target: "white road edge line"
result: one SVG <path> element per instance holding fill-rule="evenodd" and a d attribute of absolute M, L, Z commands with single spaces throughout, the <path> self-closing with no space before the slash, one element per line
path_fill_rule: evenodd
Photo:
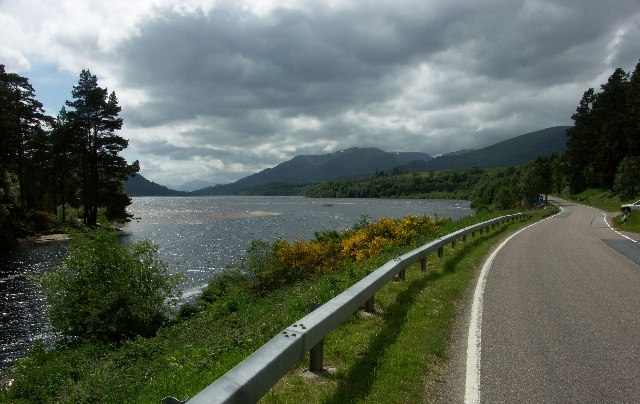
<path fill-rule="evenodd" d="M 603 214 L 605 222 L 610 229 L 619 235 L 635 243 L 637 243 L 639 242 L 633 239 L 634 238 L 629 237 L 614 229 L 609 223 L 605 212 L 600 212 Z"/>
<path fill-rule="evenodd" d="M 481 335 L 482 317 L 483 297 L 486 280 L 488 273 L 493 261 L 499 252 L 513 237 L 535 225 L 543 221 L 538 221 L 518 231 L 507 238 L 496 248 L 485 262 L 482 268 L 474 291 L 467 343 L 466 379 L 465 388 L 465 404 L 476 404 L 480 403 L 480 384 L 481 366 L 480 362 L 481 354 Z M 562 211 L 543 220 L 552 218 L 565 211 L 562 207 L 558 207 Z"/>
<path fill-rule="evenodd" d="M 604 212 L 601 210 L 592 206 L 582 204 L 578 202 L 571 202 L 578 205 L 596 210 L 603 214 L 605 222 L 610 229 L 619 235 L 635 243 L 638 243 L 638 241 L 623 234 L 612 227 L 607 220 L 606 212 Z"/>

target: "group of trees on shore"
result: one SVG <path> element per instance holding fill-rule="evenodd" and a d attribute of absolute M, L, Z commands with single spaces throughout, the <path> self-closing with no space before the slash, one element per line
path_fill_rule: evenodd
<path fill-rule="evenodd" d="M 128 146 L 128 141 L 115 133 L 122 127 L 122 120 L 119 116 L 121 110 L 115 93 L 99 86 L 96 76 L 85 70 L 80 73 L 78 83 L 72 89 L 72 100 L 67 102 L 56 118 L 47 116 L 41 103 L 36 98 L 34 89 L 26 77 L 5 71 L 4 65 L 0 65 L 0 180 L 0 245 L 8 244 L 17 237 L 27 235 L 34 231 L 45 231 L 55 222 L 75 222 L 78 216 L 86 226 L 94 227 L 97 222 L 99 208 L 104 208 L 108 219 L 118 221 L 126 218 L 126 207 L 130 202 L 124 188 L 124 181 L 126 177 L 139 171 L 138 161 L 129 165 L 119 153 Z"/>
<path fill-rule="evenodd" d="M 567 183 L 563 179 L 566 165 L 562 156 L 555 154 L 551 156 L 541 156 L 527 166 L 490 169 L 475 168 L 464 170 L 389 175 L 343 181 L 334 181 L 318 185 L 306 191 L 305 195 L 309 197 L 331 197 L 347 198 L 354 197 L 377 198 L 450 198 L 470 200 L 475 209 L 507 209 L 519 207 L 529 208 L 537 203 L 537 195 L 562 192 Z"/>

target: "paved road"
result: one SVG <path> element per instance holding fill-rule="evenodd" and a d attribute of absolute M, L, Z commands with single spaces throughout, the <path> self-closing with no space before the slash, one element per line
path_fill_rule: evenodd
<path fill-rule="evenodd" d="M 484 403 L 587 403 L 640 402 L 640 265 L 640 245 L 625 239 L 611 230 L 605 223 L 602 213 L 594 209 L 568 203 L 560 203 L 565 212 L 537 224 L 514 237 L 496 256 L 486 278 L 482 316 L 480 370 L 480 400 Z"/>

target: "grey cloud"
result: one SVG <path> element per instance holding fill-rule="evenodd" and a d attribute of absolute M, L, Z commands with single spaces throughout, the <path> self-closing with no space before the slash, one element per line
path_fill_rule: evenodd
<path fill-rule="evenodd" d="M 333 114 L 347 106 L 379 101 L 401 90 L 403 85 L 385 80 L 396 71 L 402 69 L 424 50 L 425 44 L 437 37 L 435 32 L 414 29 L 419 20 L 415 19 L 409 23 L 394 16 L 369 19 L 359 15 L 328 15 L 313 19 L 299 12 L 280 11 L 267 21 L 251 16 L 218 11 L 209 16 L 168 16 L 143 27 L 140 36 L 119 51 L 127 62 L 128 85 L 145 88 L 173 113 L 157 113 L 156 120 L 187 118 L 203 113 L 225 116 L 233 115 L 235 109 L 260 108 L 278 108 L 291 115 L 303 110 L 320 117 Z M 139 113 L 140 124 L 154 124 L 154 118 Z M 380 30 L 389 31 L 389 39 L 375 33 Z M 380 20 L 387 25 L 378 26 Z"/>
<path fill-rule="evenodd" d="M 232 2 L 223 3 L 209 13 L 179 15 L 167 11 L 139 27 L 139 34 L 118 48 L 120 83 L 145 92 L 152 101 L 123 111 L 129 127 L 150 128 L 189 120 L 203 125 L 177 134 L 195 147 L 166 151 L 170 158 L 208 157 L 258 167 L 281 163 L 283 154 L 320 153 L 329 143 L 341 148 L 356 146 L 375 146 L 391 150 L 418 150 L 438 154 L 462 148 L 482 147 L 504 138 L 555 125 L 568 124 L 582 92 L 604 73 L 611 73 L 615 67 L 632 68 L 640 56 L 637 1 L 486 1 L 420 1 L 392 2 L 376 1 L 356 3 L 338 12 L 319 1 L 302 10 L 279 9 L 262 18 L 242 10 Z M 347 117 L 352 113 L 365 117 L 386 117 L 397 120 L 396 127 L 376 127 L 365 119 L 358 123 Z M 298 116 L 314 117 L 320 122 L 314 127 L 287 128 L 287 121 Z M 239 147 L 250 152 L 251 148 L 273 149 L 251 158 L 229 150 Z M 433 78 L 415 76 L 420 66 L 428 66 Z M 286 146 L 295 141 L 292 151 L 275 150 Z M 615 37 L 621 26 L 626 28 L 625 34 Z M 410 130 L 402 120 L 414 122 Z"/>

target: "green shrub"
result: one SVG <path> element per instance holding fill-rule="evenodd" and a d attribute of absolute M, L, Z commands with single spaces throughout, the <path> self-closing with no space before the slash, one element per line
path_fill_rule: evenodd
<path fill-rule="evenodd" d="M 53 328 L 68 337 L 116 342 L 137 336 L 151 336 L 172 315 L 171 302 L 177 297 L 176 288 L 178 281 L 176 275 L 168 275 L 167 265 L 157 257 L 157 247 L 148 241 L 127 245 L 118 241 L 117 235 L 104 229 L 98 229 L 87 235 L 72 234 L 69 257 L 57 264 L 55 270 L 42 276 L 41 284 L 46 301 L 46 313 Z"/>
<path fill-rule="evenodd" d="M 203 290 L 200 297 L 203 300 L 208 303 L 213 303 L 221 299 L 233 294 L 234 291 L 241 291 L 247 282 L 247 276 L 238 270 L 228 270 L 212 277 L 209 281 L 207 286 Z"/>
<path fill-rule="evenodd" d="M 47 212 L 43 211 L 31 211 L 28 215 L 29 222 L 33 230 L 37 232 L 45 232 L 50 231 L 55 220 L 55 217 L 51 214 Z"/>
<path fill-rule="evenodd" d="M 247 250 L 245 258 L 243 257 L 237 269 L 244 273 L 248 274 L 250 289 L 262 294 L 275 289 L 285 283 L 285 280 L 281 277 L 282 265 L 275 253 L 279 242 L 269 243 L 255 239 Z"/>
<path fill-rule="evenodd" d="M 65 203 L 64 206 L 57 206 L 57 216 L 56 218 L 59 223 L 69 223 L 75 225 L 79 219 L 78 210 L 67 203 Z M 63 216 L 65 217 L 63 221 Z M 64 209 L 64 216 L 63 214 Z"/>
<path fill-rule="evenodd" d="M 640 190 L 640 157 L 627 157 L 622 160 L 617 169 L 614 184 L 614 190 L 619 196 L 621 200 L 631 199 L 635 197 Z"/>

